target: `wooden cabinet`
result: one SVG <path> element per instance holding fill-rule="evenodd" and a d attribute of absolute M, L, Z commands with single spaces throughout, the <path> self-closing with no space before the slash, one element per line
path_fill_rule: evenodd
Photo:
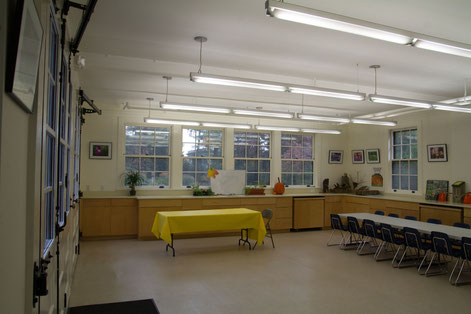
<path fill-rule="evenodd" d="M 121 236 L 136 236 L 137 232 L 137 201 L 134 199 L 84 199 L 81 201 L 80 222 L 80 230 L 84 238 Z"/>
<path fill-rule="evenodd" d="M 362 197 L 348 196 L 344 196 L 343 199 L 343 208 L 342 212 L 345 213 L 353 213 L 366 212 L 366 213 L 370 211 L 370 207 L 369 203 L 370 199 Z"/>
<path fill-rule="evenodd" d="M 426 221 L 430 218 L 440 219 L 444 225 L 452 225 L 456 222 L 462 222 L 462 208 L 442 206 L 425 205 L 421 204 L 420 207 L 420 221 Z"/>
<path fill-rule="evenodd" d="M 399 215 L 400 218 L 405 218 L 405 216 L 411 216 L 415 217 L 419 220 L 419 204 L 414 202 L 394 201 L 390 200 L 386 200 L 386 206 L 385 215 L 389 215 L 390 213 L 394 213 Z"/>
<path fill-rule="evenodd" d="M 338 214 L 342 213 L 343 209 L 343 207 L 342 196 L 325 196 L 324 201 L 324 227 L 331 227 L 330 215 L 333 214 Z"/>
<path fill-rule="evenodd" d="M 293 211 L 294 215 L 293 220 L 294 218 L 293 226 L 295 229 L 312 228 L 316 228 L 323 227 L 324 223 L 324 199 L 314 198 L 294 198 L 294 209 Z"/>
<path fill-rule="evenodd" d="M 471 225 L 471 208 L 464 208 L 463 211 L 463 222 Z"/>

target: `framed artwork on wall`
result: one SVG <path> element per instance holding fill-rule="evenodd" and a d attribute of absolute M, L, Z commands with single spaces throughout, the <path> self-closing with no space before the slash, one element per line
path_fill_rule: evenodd
<path fill-rule="evenodd" d="M 431 145 L 427 145 L 428 159 L 429 162 L 447 162 L 447 145 L 445 144 L 433 144 Z"/>
<path fill-rule="evenodd" d="M 332 164 L 342 164 L 343 162 L 343 150 L 330 150 L 329 153 L 329 163 Z"/>
<path fill-rule="evenodd" d="M 364 151 L 362 150 L 352 150 L 352 163 L 355 164 L 363 164 L 364 162 Z"/>
<path fill-rule="evenodd" d="M 380 150 L 378 149 L 367 149 L 366 152 L 366 159 L 367 163 L 373 164 L 376 163 L 380 163 Z"/>
<path fill-rule="evenodd" d="M 112 159 L 112 143 L 110 142 L 90 142 L 89 153 L 89 158 L 92 159 Z"/>
<path fill-rule="evenodd" d="M 43 37 L 43 31 L 37 11 L 33 0 L 17 0 L 16 15 L 14 19 L 14 24 L 12 28 L 17 31 L 12 31 L 12 37 L 7 46 L 8 51 L 6 83 L 5 90 L 23 109 L 29 113 L 33 112 L 34 99 L 35 99 L 39 65 L 42 41 Z"/>

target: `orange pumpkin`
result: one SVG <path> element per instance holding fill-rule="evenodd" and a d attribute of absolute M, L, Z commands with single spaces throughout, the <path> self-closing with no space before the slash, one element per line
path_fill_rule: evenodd
<path fill-rule="evenodd" d="M 278 182 L 274 185 L 274 194 L 279 195 L 283 194 L 285 191 L 285 186 L 280 180 L 280 178 L 278 178 Z"/>

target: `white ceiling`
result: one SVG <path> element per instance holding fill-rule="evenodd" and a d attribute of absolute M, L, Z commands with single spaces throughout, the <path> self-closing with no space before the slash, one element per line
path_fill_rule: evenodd
<path fill-rule="evenodd" d="M 265 13 L 265 0 L 141 0 L 137 1 L 117 0 L 99 0 L 80 46 L 81 55 L 86 58 L 86 67 L 79 72 L 82 86 L 96 102 L 119 105 L 127 101 L 132 104 L 147 104 L 146 97 L 162 99 L 165 88 L 164 74 L 175 77 L 169 84 L 169 92 L 174 101 L 230 106 L 255 107 L 254 101 L 280 104 L 270 106 L 264 104 L 264 109 L 293 110 L 283 104 L 299 105 L 302 101 L 300 95 L 197 84 L 189 81 L 189 71 L 197 71 L 199 59 L 199 44 L 192 39 L 199 34 L 208 37 L 208 42 L 203 45 L 203 73 L 222 74 L 345 89 L 373 93 L 374 73 L 368 65 L 379 64 L 378 79 L 378 93 L 434 100 L 439 100 L 462 96 L 465 78 L 471 86 L 471 59 L 418 49 L 344 33 L 317 28 L 267 17 Z M 288 0 L 287 2 L 424 34 L 471 44 L 471 1 L 467 0 Z M 313 112 L 327 114 L 356 115 L 396 108 L 393 106 L 306 96 L 303 103 Z M 229 97 L 243 102 L 227 101 Z"/>

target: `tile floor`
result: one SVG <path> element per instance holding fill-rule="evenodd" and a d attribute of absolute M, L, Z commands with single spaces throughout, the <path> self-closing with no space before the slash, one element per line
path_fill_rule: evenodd
<path fill-rule="evenodd" d="M 254 251 L 237 247 L 237 237 L 198 238 L 176 240 L 177 257 L 165 252 L 165 244 L 161 241 L 116 240 L 102 241 L 83 241 L 72 288 L 71 306 L 151 298 L 155 300 L 162 314 L 193 313 L 409 313 L 471 313 L 471 285 L 455 287 L 448 284 L 448 276 L 425 277 L 418 275 L 415 268 L 393 269 L 389 261 L 375 262 L 372 255 L 359 256 L 353 251 L 344 251 L 325 245 L 331 231 L 307 231 L 292 233 L 275 234 L 276 249 L 272 249 L 270 240 Z M 465 278 L 471 279 L 471 274 L 467 273 Z"/>

